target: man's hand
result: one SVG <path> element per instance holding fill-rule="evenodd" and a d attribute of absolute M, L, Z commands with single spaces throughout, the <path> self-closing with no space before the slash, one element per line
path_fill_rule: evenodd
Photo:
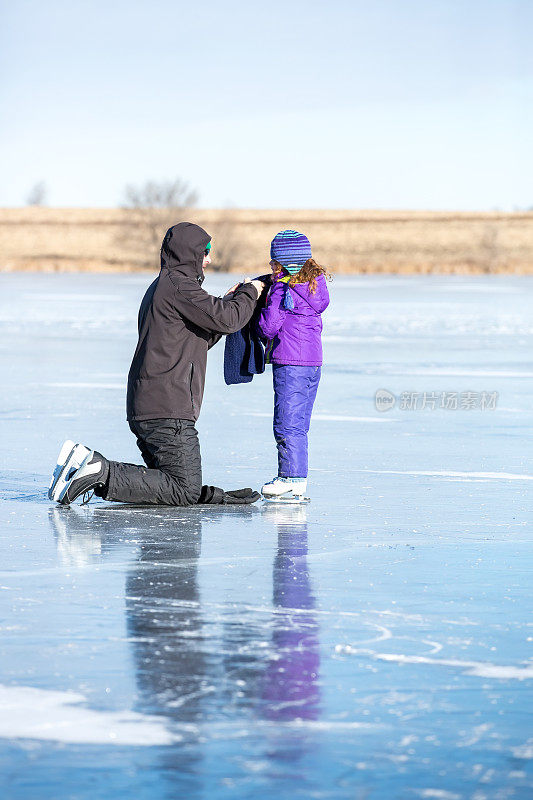
<path fill-rule="evenodd" d="M 226 292 L 224 296 L 226 296 L 230 294 L 236 290 L 240 284 L 241 283 L 237 283 Z"/>

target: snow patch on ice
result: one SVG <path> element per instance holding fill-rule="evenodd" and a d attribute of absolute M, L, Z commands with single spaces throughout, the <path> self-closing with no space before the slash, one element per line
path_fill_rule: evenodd
<path fill-rule="evenodd" d="M 434 470 L 430 471 L 414 470 L 409 471 L 387 470 L 359 470 L 365 472 L 376 474 L 384 474 L 420 476 L 461 478 L 468 479 L 476 478 L 478 479 L 507 480 L 533 480 L 533 475 L 501 472 L 461 472 Z"/>
<path fill-rule="evenodd" d="M 129 711 L 114 712 L 93 710 L 79 705 L 86 702 L 85 696 L 75 692 L 52 691 L 25 686 L 10 686 L 0 685 L 0 737 L 10 739 L 18 738 L 56 741 L 83 744 L 106 744 L 153 746 L 169 745 L 181 738 L 170 733 L 160 719 Z"/>
<path fill-rule="evenodd" d="M 398 422 L 398 419 L 385 418 L 382 416 L 371 417 L 361 416 L 339 415 L 329 414 L 322 414 L 313 414 L 312 421 L 328 421 L 351 422 L 370 422 L 374 423 L 391 422 Z M 272 412 L 241 411 L 238 415 L 241 416 L 248 416 L 270 418 L 272 417 Z"/>
<path fill-rule="evenodd" d="M 527 742 L 522 745 L 512 748 L 512 753 L 515 758 L 526 759 L 528 760 L 533 759 L 533 739 L 529 739 Z"/>
<path fill-rule="evenodd" d="M 414 376 L 418 375 L 431 376 L 462 377 L 486 377 L 509 378 L 529 378 L 533 377 L 533 371 L 492 370 L 486 370 L 471 368 L 463 369 L 435 368 L 433 367 L 429 368 L 420 368 L 414 369 L 408 368 L 400 374 Z"/>
<path fill-rule="evenodd" d="M 319 720 L 310 720 L 297 718 L 297 719 L 284 723 L 284 727 L 289 729 L 294 728 L 299 729 L 303 728 L 316 731 L 333 732 L 355 730 L 371 730 L 378 729 L 383 726 L 378 724 L 353 721 Z"/>
<path fill-rule="evenodd" d="M 122 382 L 121 383 L 97 382 L 59 382 L 55 383 L 46 383 L 44 386 L 56 388 L 73 388 L 106 389 L 116 389 L 125 390 L 126 384 Z"/>
<path fill-rule="evenodd" d="M 377 653 L 373 651 L 347 645 L 337 645 L 334 650 L 338 653 L 367 655 L 376 660 L 406 664 L 421 664 L 456 667 L 464 670 L 467 675 L 505 680 L 510 679 L 524 680 L 533 678 L 533 663 L 521 666 L 507 665 L 498 665 L 485 662 L 465 661 L 454 659 L 438 659 L 420 656 L 390 653 Z"/>
<path fill-rule="evenodd" d="M 36 300 L 50 302 L 56 301 L 61 303 L 66 302 L 78 302 L 82 303 L 91 302 L 100 302 L 105 301 L 116 302 L 121 300 L 121 296 L 117 294 L 90 294 L 68 293 L 46 293 L 30 292 L 24 294 L 24 300 Z"/>

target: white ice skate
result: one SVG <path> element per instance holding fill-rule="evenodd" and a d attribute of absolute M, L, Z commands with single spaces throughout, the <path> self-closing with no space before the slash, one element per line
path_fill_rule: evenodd
<path fill-rule="evenodd" d="M 56 466 L 54 470 L 48 493 L 49 499 L 58 502 L 60 497 L 71 477 L 79 468 L 84 460 L 91 451 L 85 446 L 80 444 L 76 444 L 71 440 L 67 440 L 63 444 L 59 453 Z"/>
<path fill-rule="evenodd" d="M 287 504 L 301 504 L 310 502 L 310 498 L 304 496 L 307 488 L 307 478 L 276 477 L 272 480 L 264 484 L 261 491 L 265 502 Z"/>

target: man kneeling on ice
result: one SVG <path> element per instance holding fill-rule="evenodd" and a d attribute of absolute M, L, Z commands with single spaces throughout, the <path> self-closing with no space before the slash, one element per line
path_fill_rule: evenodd
<path fill-rule="evenodd" d="M 199 415 L 203 396 L 208 349 L 218 342 L 222 335 L 240 330 L 251 317 L 264 284 L 257 279 L 237 286 L 230 299 L 214 297 L 201 288 L 205 268 L 210 262 L 211 237 L 199 226 L 184 221 L 170 228 L 164 238 L 161 250 L 161 272 L 146 293 L 141 303 L 138 320 L 139 339 L 128 376 L 127 417 L 130 428 L 135 435 L 146 467 L 107 460 L 98 452 L 69 440 L 62 446 L 49 490 L 50 499 L 66 505 L 90 490 L 107 501 L 184 506 L 196 504 L 246 504 L 255 502 L 261 496 L 249 488 L 225 492 L 219 487 L 202 485 L 200 446 L 195 423 Z"/>

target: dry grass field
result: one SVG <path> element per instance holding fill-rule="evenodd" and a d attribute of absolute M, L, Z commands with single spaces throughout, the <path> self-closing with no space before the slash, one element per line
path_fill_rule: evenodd
<path fill-rule="evenodd" d="M 202 225 L 213 235 L 213 252 L 220 255 L 218 268 L 257 273 L 268 265 L 270 239 L 281 229 L 294 228 L 305 232 L 311 239 L 315 259 L 335 273 L 496 273 L 533 274 L 533 213 L 488 213 L 284 210 L 243 210 L 227 211 L 194 209 L 187 212 L 185 218 Z M 29 207 L 17 209 L 0 209 L 0 271 L 126 271 L 157 268 L 159 254 L 144 232 L 139 212 L 120 209 L 64 209 Z M 160 219 L 160 234 L 179 219 Z"/>

